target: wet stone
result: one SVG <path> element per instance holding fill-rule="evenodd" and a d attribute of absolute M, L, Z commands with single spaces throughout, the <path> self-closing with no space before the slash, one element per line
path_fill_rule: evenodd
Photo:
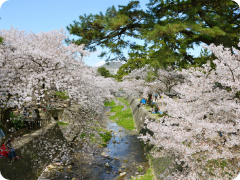
<path fill-rule="evenodd" d="M 127 175 L 126 174 L 126 172 L 122 172 L 124 173 L 120 173 L 120 177 Z"/>
<path fill-rule="evenodd" d="M 108 162 L 104 165 L 107 167 L 110 167 L 109 163 Z"/>
<path fill-rule="evenodd" d="M 68 169 L 72 169 L 74 167 L 72 165 L 68 165 Z"/>

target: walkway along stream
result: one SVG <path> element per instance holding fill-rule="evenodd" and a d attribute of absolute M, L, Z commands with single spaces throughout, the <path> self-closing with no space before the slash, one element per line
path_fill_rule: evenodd
<path fill-rule="evenodd" d="M 54 170 L 49 173 L 43 173 L 38 179 L 58 179 L 56 180 L 66 179 L 81 180 L 79 179 L 94 180 L 102 180 L 125 179 L 131 179 L 131 176 L 135 176 L 139 175 L 144 174 L 149 167 L 148 160 L 145 158 L 143 149 L 138 138 L 138 133 L 134 130 L 128 130 L 120 126 L 115 122 L 110 120 L 109 117 L 115 113 L 110 113 L 112 107 L 106 107 L 104 115 L 99 121 L 100 125 L 108 130 L 112 133 L 112 137 L 108 143 L 106 147 L 99 148 L 98 153 L 94 154 L 93 158 L 88 159 L 84 158 L 85 154 L 82 153 L 77 147 L 73 147 L 74 151 L 75 152 L 71 154 L 75 157 L 65 157 L 69 159 L 73 158 L 68 165 L 62 166 L 62 160 L 57 159 L 50 167 Z M 124 106 L 123 110 L 130 108 L 118 100 L 114 99 L 117 105 L 122 105 Z"/>

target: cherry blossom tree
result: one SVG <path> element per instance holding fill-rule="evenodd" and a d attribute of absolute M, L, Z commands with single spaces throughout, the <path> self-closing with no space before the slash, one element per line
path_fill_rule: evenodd
<path fill-rule="evenodd" d="M 213 61 L 216 66 L 215 69 L 211 69 L 209 61 L 203 68 L 192 68 L 176 72 L 180 75 L 184 76 L 184 83 L 180 83 L 172 88 L 179 94 L 180 99 L 175 100 L 166 96 L 163 100 L 166 104 L 167 115 L 155 121 L 146 119 L 147 128 L 154 132 L 154 136 L 148 135 L 139 137 L 145 141 L 149 141 L 160 149 L 152 152 L 154 157 L 160 157 L 168 155 L 175 156 L 178 164 L 184 163 L 184 170 L 168 177 L 170 179 L 227 179 L 238 176 L 239 170 L 239 163 L 240 157 L 239 148 L 240 144 L 239 135 L 234 135 L 240 127 L 239 115 L 240 115 L 239 95 L 240 89 L 240 66 L 239 51 L 233 48 L 233 51 L 237 54 L 232 54 L 229 48 L 225 48 L 222 46 L 216 46 L 213 44 L 205 48 L 212 51 L 218 59 Z"/>
<path fill-rule="evenodd" d="M 15 107 L 17 106 L 20 110 L 23 106 L 38 107 L 45 107 L 54 100 L 53 96 L 56 91 L 61 92 L 66 92 L 69 97 L 71 104 L 79 104 L 90 112 L 93 111 L 98 114 L 103 113 L 103 104 L 105 100 L 112 97 L 111 92 L 117 90 L 117 83 L 111 78 L 104 78 L 96 76 L 96 71 L 92 68 L 84 64 L 83 57 L 90 54 L 84 50 L 84 45 L 76 46 L 78 45 L 72 44 L 66 46 L 63 42 L 67 37 L 65 32 L 62 30 L 58 31 L 54 30 L 50 32 L 42 32 L 38 34 L 31 33 L 27 34 L 26 32 L 17 30 L 12 27 L 10 30 L 0 30 L 0 36 L 4 38 L 4 42 L 0 46 L 0 80 L 1 84 L 0 89 L 1 95 L 1 101 L 0 103 L 2 112 L 9 108 Z"/>
<path fill-rule="evenodd" d="M 45 98 L 49 91 L 53 90 L 66 91 L 73 103 L 91 103 L 90 99 L 99 97 L 99 95 L 103 97 L 110 97 L 110 91 L 108 91 L 108 84 L 113 89 L 113 81 L 109 79 L 103 82 L 104 78 L 99 77 L 96 81 L 95 76 L 96 72 L 84 64 L 83 57 L 89 54 L 88 52 L 83 50 L 84 46 L 82 45 L 79 46 L 72 44 L 65 46 L 62 41 L 67 37 L 63 30 L 58 31 L 54 30 L 50 32 L 37 34 L 32 33 L 27 34 L 23 31 L 18 31 L 17 29 L 11 28 L 9 31 L 5 30 L 1 30 L 1 35 L 4 39 L 4 43 L 0 46 L 1 84 L 0 92 L 7 93 L 4 97 L 1 107 L 9 107 L 16 106 L 20 107 L 25 104 L 44 105 L 48 99 Z M 96 87 L 102 87 L 103 91 L 100 89 L 100 94 L 92 93 L 95 92 Z M 94 101 L 98 104 L 99 101 Z"/>
<path fill-rule="evenodd" d="M 146 98 L 149 94 L 152 94 L 158 92 L 173 93 L 172 88 L 183 81 L 183 76 L 177 73 L 177 71 L 172 69 L 173 68 L 169 67 L 166 69 L 155 69 L 151 67 L 149 66 L 151 65 L 146 65 L 140 69 L 136 69 L 132 71 L 129 75 L 123 77 L 123 82 L 121 83 L 123 88 L 127 93 L 135 96 L 139 96 L 139 94 L 143 94 Z"/>

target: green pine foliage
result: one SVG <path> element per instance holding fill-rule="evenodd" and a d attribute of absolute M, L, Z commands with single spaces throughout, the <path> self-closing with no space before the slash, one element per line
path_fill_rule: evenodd
<path fill-rule="evenodd" d="M 192 49 L 194 45 L 201 45 L 202 42 L 208 45 L 212 43 L 216 45 L 223 44 L 224 47 L 234 47 L 240 49 L 237 45 L 239 41 L 240 29 L 240 13 L 238 4 L 230 0 L 220 0 L 214 1 L 204 0 L 200 1 L 196 0 L 181 0 L 163 1 L 149 0 L 146 10 L 140 9 L 140 1 L 130 1 L 127 5 L 121 6 L 117 9 L 113 6 L 107 9 L 105 14 L 102 13 L 79 16 L 79 21 L 75 21 L 67 27 L 69 33 L 78 36 L 78 38 L 70 41 L 77 44 L 86 44 L 85 48 L 91 51 L 95 51 L 98 45 L 108 50 L 99 55 L 102 57 L 106 57 L 106 61 L 116 60 L 120 60 L 128 62 L 123 68 L 120 68 L 117 79 L 120 80 L 122 76 L 127 74 L 133 69 L 142 67 L 143 63 L 148 63 L 155 67 L 164 67 L 171 66 L 177 68 L 187 68 L 190 66 L 200 66 L 206 62 L 205 57 L 201 56 L 196 58 L 186 50 Z M 144 45 L 137 44 L 133 41 L 128 39 L 138 39 L 144 41 Z M 129 50 L 128 58 L 126 58 L 123 52 L 127 47 Z M 70 43 L 69 38 L 65 42 Z"/>

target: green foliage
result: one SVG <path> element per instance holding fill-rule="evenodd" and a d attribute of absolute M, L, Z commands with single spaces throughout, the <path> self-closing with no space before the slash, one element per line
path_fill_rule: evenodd
<path fill-rule="evenodd" d="M 92 131 L 98 131 L 99 133 L 100 139 L 99 139 L 93 134 L 92 133 L 90 134 L 82 133 L 80 136 L 82 139 L 86 137 L 86 136 L 90 137 L 91 141 L 91 143 L 96 143 L 97 141 L 98 140 L 102 141 L 100 142 L 102 143 L 98 143 L 102 146 L 105 147 L 107 146 L 107 142 L 111 139 L 112 135 L 111 132 L 106 129 L 100 128 L 96 127 L 98 128 L 92 127 Z"/>
<path fill-rule="evenodd" d="M 104 104 L 105 107 L 110 106 L 115 106 L 116 104 L 113 100 L 110 102 L 106 100 Z"/>
<path fill-rule="evenodd" d="M 105 77 L 105 78 L 109 77 L 113 77 L 113 75 L 111 75 L 109 71 L 104 67 L 99 67 L 97 71 L 100 75 Z"/>
<path fill-rule="evenodd" d="M 143 168 L 142 170 L 142 167 L 139 167 L 137 168 L 139 172 L 142 172 Z"/>
<path fill-rule="evenodd" d="M 85 133 L 83 133 L 79 136 L 82 138 L 86 137 L 85 136 Z"/>
<path fill-rule="evenodd" d="M 149 168 L 143 176 L 137 177 L 135 179 L 131 178 L 131 180 L 154 180 L 155 178 L 154 179 L 153 169 L 151 168 Z"/>
<path fill-rule="evenodd" d="M 65 100 L 69 99 L 69 97 L 67 93 L 68 92 L 62 92 L 56 91 L 55 94 L 55 96 L 61 98 L 59 99 Z"/>
<path fill-rule="evenodd" d="M 24 119 L 20 116 L 22 115 L 15 115 L 14 113 L 10 112 L 9 114 L 11 123 L 11 127 L 14 127 L 14 129 L 19 130 L 27 126 L 25 124 L 24 122 Z"/>
<path fill-rule="evenodd" d="M 0 44 L 2 44 L 4 39 L 1 37 L 0 38 Z M 0 17 L 0 19 L 1 19 L 1 18 Z"/>
<path fill-rule="evenodd" d="M 132 70 L 141 68 L 145 66 L 145 65 L 150 63 L 151 61 L 150 57 L 149 59 L 149 54 L 147 50 L 147 45 L 145 44 L 144 46 L 140 45 L 136 45 L 135 43 L 130 45 L 130 50 L 128 53 L 128 61 L 120 67 L 116 75 L 116 79 L 119 81 L 121 81 L 123 76 L 128 75 Z"/>
<path fill-rule="evenodd" d="M 4 43 L 3 42 L 3 38 L 1 36 L 0 38 L 0 44 Z"/>
<path fill-rule="evenodd" d="M 113 6 L 107 9 L 105 15 L 101 12 L 100 14 L 79 16 L 79 21 L 75 21 L 67 27 L 68 32 L 79 37 L 77 40 L 72 40 L 73 43 L 79 44 L 86 44 L 85 48 L 91 51 L 95 51 L 98 45 L 109 50 L 99 56 L 106 57 L 106 61 L 116 60 L 131 61 L 120 69 L 117 78 L 120 81 L 123 75 L 129 73 L 132 69 L 141 67 L 145 63 L 149 63 L 155 67 L 166 67 L 169 65 L 176 68 L 186 68 L 190 66 L 201 66 L 206 60 L 205 51 L 198 59 L 186 51 L 192 49 L 194 45 L 201 45 L 202 42 L 208 45 L 212 43 L 216 45 L 223 44 L 224 47 L 234 47 L 240 49 L 237 45 L 239 41 L 240 29 L 240 11 L 237 3 L 227 0 L 210 1 L 206 0 L 198 1 L 187 0 L 181 1 L 177 0 L 167 1 L 162 1 L 150 0 L 147 6 L 147 10 L 141 10 L 139 1 L 130 1 L 126 6 L 121 6 L 117 9 Z M 126 37 L 135 38 L 144 41 L 144 46 L 132 42 Z M 128 56 L 131 58 L 127 59 L 123 53 L 126 48 L 130 49 Z M 69 38 L 65 42 L 70 43 Z"/>
<path fill-rule="evenodd" d="M 111 132 L 107 131 L 105 133 L 101 133 L 99 134 L 102 139 L 102 143 L 103 141 L 102 146 L 106 147 L 107 145 L 107 143 L 111 138 L 112 137 Z"/>
<path fill-rule="evenodd" d="M 62 121 L 57 121 L 58 125 L 64 126 L 65 125 L 69 125 L 69 123 L 61 122 Z"/>

